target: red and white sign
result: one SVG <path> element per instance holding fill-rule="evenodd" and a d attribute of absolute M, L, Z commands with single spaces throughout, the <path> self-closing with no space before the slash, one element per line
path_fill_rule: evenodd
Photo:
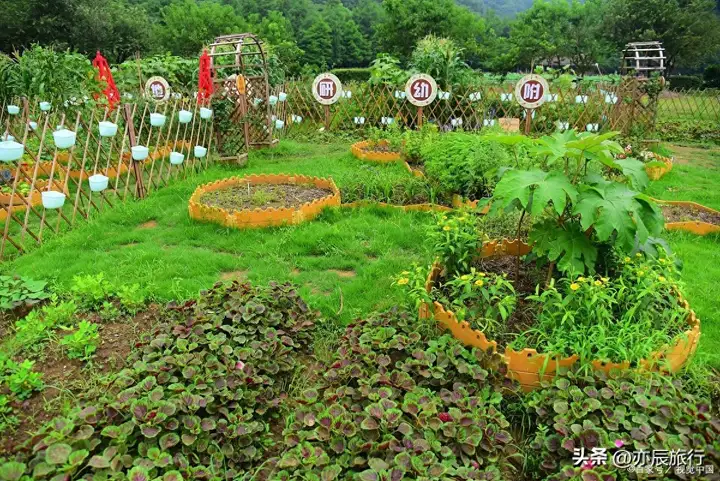
<path fill-rule="evenodd" d="M 521 78 L 516 85 L 515 90 L 515 96 L 519 104 L 526 109 L 534 109 L 542 105 L 545 101 L 545 96 L 549 91 L 549 86 L 546 80 L 541 76 L 534 74 L 530 74 Z"/>
<path fill-rule="evenodd" d="M 407 82 L 405 88 L 406 97 L 411 104 L 420 107 L 426 106 L 433 102 L 437 95 L 437 86 L 436 82 L 431 76 L 424 74 L 414 74 Z"/>
<path fill-rule="evenodd" d="M 167 81 L 163 77 L 155 76 L 148 79 L 145 86 L 145 94 L 147 97 L 159 102 L 167 101 L 170 95 L 170 87 Z"/>
<path fill-rule="evenodd" d="M 317 76 L 314 81 L 312 87 L 313 95 L 320 104 L 327 105 L 335 104 L 342 94 L 342 85 L 338 77 L 330 73 L 324 73 Z"/>

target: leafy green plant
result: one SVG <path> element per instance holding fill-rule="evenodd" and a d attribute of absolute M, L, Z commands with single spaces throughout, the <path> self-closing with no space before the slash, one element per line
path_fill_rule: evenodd
<path fill-rule="evenodd" d="M 453 277 L 463 274 L 469 271 L 472 261 L 477 255 L 482 243 L 477 227 L 477 217 L 471 210 L 466 209 L 447 213 L 436 213 L 436 222 L 429 226 L 427 236 L 435 256 L 444 269 L 445 277 Z"/>
<path fill-rule="evenodd" d="M 409 78 L 410 74 L 401 68 L 399 59 L 388 54 L 382 53 L 370 63 L 370 75 L 369 84 L 381 84 L 393 86 L 398 86 L 404 83 Z"/>
<path fill-rule="evenodd" d="M 4 394 L 0 394 L 0 429 L 3 432 L 7 432 L 12 430 L 18 425 L 19 421 L 17 417 L 14 413 L 14 411 L 10 403 L 10 398 Z M 1 475 L 0 479 L 2 479 Z"/>
<path fill-rule="evenodd" d="M 585 466 L 575 467 L 573 461 L 574 450 L 583 451 L 588 455 L 596 448 L 605 448 L 610 460 L 617 449 L 632 451 L 677 450 L 685 452 L 695 449 L 705 454 L 704 465 L 720 466 L 720 421 L 712 411 L 709 402 L 686 393 L 680 381 L 654 375 L 639 375 L 629 371 L 607 374 L 600 372 L 593 375 L 578 375 L 569 373 L 550 382 L 543 383 L 543 388 L 531 394 L 527 400 L 527 411 L 535 418 L 536 432 L 530 447 L 538 456 L 537 464 L 528 468 L 528 472 L 537 473 L 536 479 L 560 480 L 571 479 L 630 479 L 626 470 L 616 467 L 610 462 L 602 466 L 585 461 Z M 675 479 L 672 469 L 668 476 Z"/>
<path fill-rule="evenodd" d="M 412 270 L 402 272 L 393 280 L 393 285 L 397 286 L 403 290 L 408 301 L 407 307 L 411 312 L 416 312 L 422 304 L 432 304 L 432 300 L 426 288 L 426 283 L 428 276 L 428 269 L 413 264 Z"/>
<path fill-rule="evenodd" d="M 411 164 L 419 164 L 423 163 L 423 159 L 422 152 L 426 147 L 437 140 L 439 131 L 437 125 L 429 122 L 424 124 L 419 130 L 406 130 L 403 135 L 402 143 L 403 147 L 402 149 L 403 155 L 406 161 Z"/>
<path fill-rule="evenodd" d="M 606 180 L 588 169 L 588 163 L 597 162 L 602 167 L 619 171 L 628 177 L 629 183 L 639 185 L 648 183 L 640 162 L 620 161 L 613 158 L 613 154 L 623 151 L 618 144 L 610 140 L 617 133 L 599 134 L 569 132 L 538 139 L 534 150 L 549 170 L 510 170 L 505 172 L 495 189 L 492 200 L 494 211 L 516 208 L 537 219 L 533 225 L 530 236 L 534 252 L 549 259 L 551 267 L 548 277 L 549 281 L 554 266 L 564 273 L 592 273 L 596 271 L 599 250 L 602 244 L 607 244 L 623 253 L 630 253 L 646 242 L 649 237 L 658 235 L 663 229 L 663 219 L 660 211 L 649 197 L 633 189 L 626 183 Z"/>
<path fill-rule="evenodd" d="M 120 286 L 117 290 L 117 296 L 124 311 L 131 315 L 134 315 L 142 309 L 146 305 L 147 299 L 145 295 L 142 291 L 139 284 L 136 283 L 131 285 L 126 285 Z"/>
<path fill-rule="evenodd" d="M 78 359 L 87 360 L 91 358 L 96 350 L 99 343 L 98 325 L 83 319 L 71 334 L 66 335 L 60 340 L 60 344 L 66 351 L 68 358 L 73 359 Z"/>
<path fill-rule="evenodd" d="M 104 273 L 101 272 L 94 275 L 91 274 L 78 276 L 74 276 L 70 291 L 82 308 L 90 310 L 98 307 L 112 295 L 112 288 L 110 284 L 104 277 Z"/>
<path fill-rule="evenodd" d="M 6 276 L 0 276 L 0 310 L 11 310 L 20 306 L 31 306 L 50 298 L 51 295 L 47 289 L 47 283 L 43 281 L 36 281 L 20 277 Z"/>
<path fill-rule="evenodd" d="M 0 378 L 14 396 L 20 400 L 27 399 L 33 392 L 42 390 L 44 384 L 42 380 L 42 373 L 33 371 L 34 361 L 26 360 L 18 363 L 10 359 L 0 360 Z"/>

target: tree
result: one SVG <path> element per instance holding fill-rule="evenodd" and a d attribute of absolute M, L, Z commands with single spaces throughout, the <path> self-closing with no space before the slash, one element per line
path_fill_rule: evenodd
<path fill-rule="evenodd" d="M 382 24 L 385 18 L 385 11 L 381 5 L 377 0 L 360 0 L 352 10 L 353 17 L 363 35 L 368 43 L 369 57 L 373 58 L 378 51 L 378 47 L 377 30 L 379 25 Z"/>
<path fill-rule="evenodd" d="M 350 11 L 338 0 L 328 0 L 322 10 L 322 14 L 327 23 L 330 28 L 330 33 L 332 48 L 332 53 L 330 61 L 330 67 L 349 67 L 359 65 L 368 61 L 367 43 L 358 26 L 355 22 Z"/>
<path fill-rule="evenodd" d="M 304 30 L 300 39 L 299 46 L 305 51 L 303 60 L 305 64 L 323 68 L 328 66 L 332 58 L 332 52 L 333 46 L 330 36 L 331 32 L 331 28 L 321 15 L 317 14 L 311 21 L 308 27 Z"/>
<path fill-rule="evenodd" d="M 668 71 L 678 67 L 691 67 L 696 66 L 705 59 L 717 53 L 720 47 L 720 21 L 717 14 L 715 0 L 608 0 L 608 5 L 604 16 L 607 35 L 619 52 L 626 43 L 637 41 L 662 41 L 667 58 Z"/>
<path fill-rule="evenodd" d="M 203 47 L 212 41 L 214 37 L 224 34 L 238 33 L 246 30 L 245 22 L 235 12 L 231 6 L 221 5 L 213 1 L 202 1 L 197 3 L 192 0 L 185 0 L 165 7 L 162 14 L 162 22 L 157 28 L 157 33 L 165 49 L 177 55 L 194 56 L 199 54 Z"/>

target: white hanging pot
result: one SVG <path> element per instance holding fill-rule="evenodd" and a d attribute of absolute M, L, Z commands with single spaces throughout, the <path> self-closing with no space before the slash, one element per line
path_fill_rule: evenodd
<path fill-rule="evenodd" d="M 546 94 L 545 96 L 545 100 L 548 102 L 556 102 L 558 98 L 558 94 Z"/>
<path fill-rule="evenodd" d="M 91 191 L 96 192 L 100 192 L 105 190 L 108 186 L 109 181 L 109 177 L 100 174 L 96 174 L 89 177 L 89 184 Z"/>
<path fill-rule="evenodd" d="M 24 151 L 24 147 L 23 145 L 12 140 L 0 142 L 0 161 L 5 162 L 10 162 L 18 160 L 22 157 Z"/>
<path fill-rule="evenodd" d="M 348 99 L 352 98 L 352 91 L 348 91 L 343 91 L 342 95 L 343 97 Z"/>
<path fill-rule="evenodd" d="M 472 101 L 477 101 L 481 100 L 482 96 L 483 95 L 479 92 L 474 92 L 469 95 L 469 100 Z"/>
<path fill-rule="evenodd" d="M 254 98 L 253 102 L 254 106 L 259 106 L 261 102 L 262 104 L 262 99 L 258 98 Z"/>
<path fill-rule="evenodd" d="M 590 123 L 586 125 L 586 130 L 590 132 L 597 132 L 599 129 L 599 124 L 595 123 Z"/>
<path fill-rule="evenodd" d="M 170 153 L 169 159 L 171 164 L 174 165 L 179 165 L 183 163 L 184 159 L 184 154 L 177 152 L 174 151 Z"/>
<path fill-rule="evenodd" d="M 272 95 L 268 97 L 269 104 L 273 106 L 277 104 L 278 100 L 278 97 L 274 95 Z"/>
<path fill-rule="evenodd" d="M 141 145 L 131 147 L 132 156 L 133 160 L 138 161 L 143 161 L 148 157 L 149 153 L 149 148 Z"/>
<path fill-rule="evenodd" d="M 166 118 L 166 116 L 162 114 L 158 113 L 151 113 L 150 116 L 150 120 L 151 126 L 156 127 L 161 127 L 165 124 Z"/>
<path fill-rule="evenodd" d="M 293 114 L 291 117 L 292 122 L 295 123 L 301 123 L 303 118 L 302 116 L 296 115 Z"/>
<path fill-rule="evenodd" d="M 199 158 L 203 158 L 207 154 L 207 150 L 205 147 L 201 146 L 195 146 L 194 149 L 194 153 L 195 157 Z"/>
<path fill-rule="evenodd" d="M 19 114 L 20 109 L 19 106 L 15 105 L 8 105 L 7 108 L 8 113 L 11 115 L 15 115 Z"/>
<path fill-rule="evenodd" d="M 55 145 L 59 149 L 67 149 L 75 145 L 76 139 L 76 133 L 66 129 L 62 128 L 52 133 Z"/>
<path fill-rule="evenodd" d="M 578 103 L 587 103 L 588 99 L 588 96 L 586 95 L 577 95 L 575 98 L 575 102 Z"/>
<path fill-rule="evenodd" d="M 613 104 L 617 103 L 618 99 L 617 95 L 612 94 L 608 94 L 606 95 L 605 96 L 605 102 L 609 104 Z"/>
<path fill-rule="evenodd" d="M 206 120 L 211 118 L 213 112 L 212 109 L 211 109 L 204 107 L 200 108 L 200 118 Z"/>
<path fill-rule="evenodd" d="M 33 121 L 29 121 L 28 124 L 32 130 L 37 130 L 38 125 L 37 122 Z"/>
<path fill-rule="evenodd" d="M 513 94 L 511 93 L 504 93 L 502 94 L 501 95 L 501 101 L 511 101 L 513 97 Z"/>
<path fill-rule="evenodd" d="M 281 103 L 282 102 L 286 101 L 287 97 L 287 94 L 284 92 L 280 92 L 278 95 L 278 99 Z"/>
<path fill-rule="evenodd" d="M 484 119 L 483 122 L 484 127 L 493 126 L 496 124 L 496 120 L 494 119 Z"/>
<path fill-rule="evenodd" d="M 178 114 L 178 119 L 179 123 L 184 123 L 182 124 L 189 123 L 192 119 L 192 112 L 185 110 L 180 110 Z"/>
<path fill-rule="evenodd" d="M 44 101 L 39 103 L 40 110 L 45 112 L 50 110 L 51 108 L 51 103 L 49 102 Z"/>
<path fill-rule="evenodd" d="M 569 122 L 567 121 L 558 121 L 557 125 L 560 130 L 568 130 L 569 128 Z"/>
<path fill-rule="evenodd" d="M 65 202 L 66 196 L 64 193 L 55 191 L 43 191 L 41 194 L 42 202 L 43 206 L 47 209 L 57 209 L 63 206 Z"/>
<path fill-rule="evenodd" d="M 117 124 L 107 121 L 102 121 L 98 123 L 99 127 L 99 132 L 100 136 L 105 137 L 113 137 L 117 132 L 118 128 Z"/>
<path fill-rule="evenodd" d="M 354 117 L 354 123 L 359 125 L 363 125 L 365 122 L 365 117 Z"/>
<path fill-rule="evenodd" d="M 285 124 L 283 120 L 278 119 L 276 120 L 275 121 L 275 128 L 277 129 L 281 129 L 283 128 Z"/>
<path fill-rule="evenodd" d="M 6 133 L 0 140 L 5 141 L 14 141 L 15 139 L 16 138 L 8 133 Z"/>

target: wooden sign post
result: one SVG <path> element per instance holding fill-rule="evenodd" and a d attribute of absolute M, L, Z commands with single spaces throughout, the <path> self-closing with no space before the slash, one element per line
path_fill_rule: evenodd
<path fill-rule="evenodd" d="M 530 74 L 521 78 L 516 85 L 515 90 L 515 96 L 519 104 L 525 108 L 525 123 L 524 132 L 526 135 L 530 133 L 532 118 L 534 109 L 542 105 L 545 101 L 545 96 L 549 91 L 549 86 L 546 80 L 541 76 L 534 74 Z"/>
<path fill-rule="evenodd" d="M 423 124 L 423 107 L 428 105 L 434 101 L 437 95 L 437 84 L 433 77 L 425 74 L 415 74 L 406 82 L 405 89 L 406 97 L 410 103 L 418 107 L 417 112 L 417 126 L 420 128 Z"/>
<path fill-rule="evenodd" d="M 338 77 L 330 73 L 324 73 L 317 76 L 314 81 L 312 87 L 312 92 L 314 97 L 320 104 L 324 105 L 324 122 L 325 130 L 329 130 L 330 126 L 330 105 L 334 104 L 341 97 L 343 92 L 342 88 L 342 84 Z"/>

